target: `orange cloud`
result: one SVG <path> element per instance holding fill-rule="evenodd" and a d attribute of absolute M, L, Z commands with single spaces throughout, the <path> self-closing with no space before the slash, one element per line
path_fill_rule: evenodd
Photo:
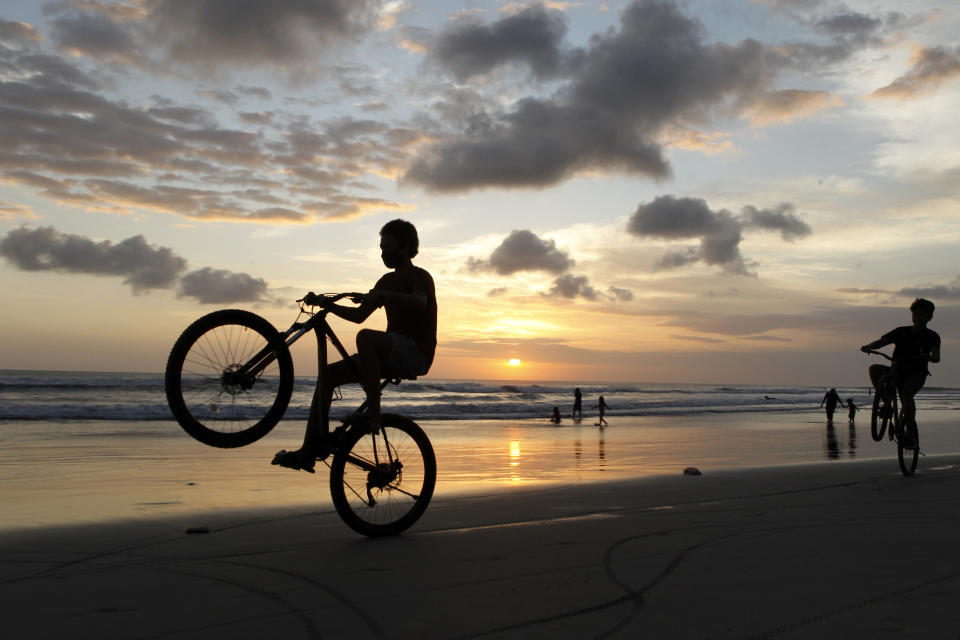
<path fill-rule="evenodd" d="M 807 117 L 821 110 L 842 105 L 843 101 L 837 96 L 824 91 L 780 90 L 766 93 L 746 110 L 745 115 L 754 126 L 760 127 L 792 122 L 797 119 Z"/>
<path fill-rule="evenodd" d="M 912 66 L 908 72 L 896 79 L 891 83 L 874 91 L 870 96 L 878 98 L 909 98 L 924 92 L 932 91 L 944 83 L 956 78 L 960 78 L 960 47 L 951 50 L 945 47 L 933 47 L 919 50 L 914 56 Z"/>

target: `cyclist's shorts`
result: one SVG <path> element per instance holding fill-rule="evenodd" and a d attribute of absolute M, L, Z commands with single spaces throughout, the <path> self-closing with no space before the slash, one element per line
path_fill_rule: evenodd
<path fill-rule="evenodd" d="M 406 335 L 394 332 L 388 332 L 392 339 L 393 345 L 391 352 L 382 360 L 383 376 L 388 377 L 413 378 L 423 374 L 426 368 L 426 361 L 422 353 L 414 341 Z"/>

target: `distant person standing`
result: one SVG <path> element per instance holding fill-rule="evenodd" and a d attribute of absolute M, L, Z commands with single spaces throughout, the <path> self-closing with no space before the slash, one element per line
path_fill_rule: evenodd
<path fill-rule="evenodd" d="M 579 419 L 582 419 L 582 394 L 580 388 L 575 388 L 574 395 L 575 396 L 572 414 L 571 415 L 572 418 L 577 419 L 579 413 Z"/>
<path fill-rule="evenodd" d="M 605 411 L 608 407 L 603 396 L 599 396 L 598 403 L 594 408 L 598 409 L 598 423 L 596 423 L 596 426 L 603 426 L 608 424 L 604 418 Z"/>
<path fill-rule="evenodd" d="M 848 415 L 848 419 L 851 424 L 855 422 L 855 415 L 859 408 L 855 404 L 853 398 L 848 398 L 847 401 Z"/>
<path fill-rule="evenodd" d="M 831 388 L 825 395 L 820 404 L 822 408 L 826 402 L 826 414 L 828 422 L 832 423 L 835 410 L 838 403 L 843 407 L 843 403 L 838 394 L 835 388 Z"/>

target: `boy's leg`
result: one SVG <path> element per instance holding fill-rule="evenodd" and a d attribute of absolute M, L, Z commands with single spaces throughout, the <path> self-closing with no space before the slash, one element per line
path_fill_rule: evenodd
<path fill-rule="evenodd" d="M 319 377 L 314 392 L 301 450 L 321 456 L 324 441 L 329 432 L 329 425 L 322 420 L 320 409 L 323 405 L 328 416 L 335 388 L 344 384 L 360 382 L 355 367 L 349 361 L 342 360 L 327 366 L 327 380 L 324 385 L 325 393 L 321 388 L 321 381 Z"/>
<path fill-rule="evenodd" d="M 905 425 L 915 424 L 916 408 L 914 397 L 924 385 L 925 381 L 925 375 L 909 377 L 901 381 L 899 391 L 904 420 Z"/>
<path fill-rule="evenodd" d="M 371 428 L 375 429 L 380 427 L 380 390 L 381 360 L 387 357 L 393 348 L 393 338 L 386 332 L 368 329 L 359 331 L 356 339 L 360 372 L 360 381 L 365 391 L 368 407 L 368 419 Z"/>
<path fill-rule="evenodd" d="M 358 381 L 356 367 L 349 362 L 342 360 L 327 367 L 327 377 L 325 381 L 317 380 L 301 449 L 293 451 L 282 450 L 273 457 L 272 464 L 296 470 L 304 470 L 312 473 L 317 459 L 325 457 L 329 452 L 325 447 L 325 441 L 328 434 L 328 424 L 321 419 L 321 402 L 325 403 L 328 414 L 332 400 L 333 390 L 340 385 Z M 321 382 L 326 392 L 322 393 Z"/>

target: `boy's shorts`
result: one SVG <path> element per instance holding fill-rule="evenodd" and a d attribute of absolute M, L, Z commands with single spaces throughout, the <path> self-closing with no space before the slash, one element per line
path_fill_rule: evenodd
<path fill-rule="evenodd" d="M 393 344 L 391 351 L 381 362 L 383 377 L 413 378 L 423 374 L 426 367 L 426 362 L 422 353 L 414 341 L 406 335 L 389 331 Z"/>

